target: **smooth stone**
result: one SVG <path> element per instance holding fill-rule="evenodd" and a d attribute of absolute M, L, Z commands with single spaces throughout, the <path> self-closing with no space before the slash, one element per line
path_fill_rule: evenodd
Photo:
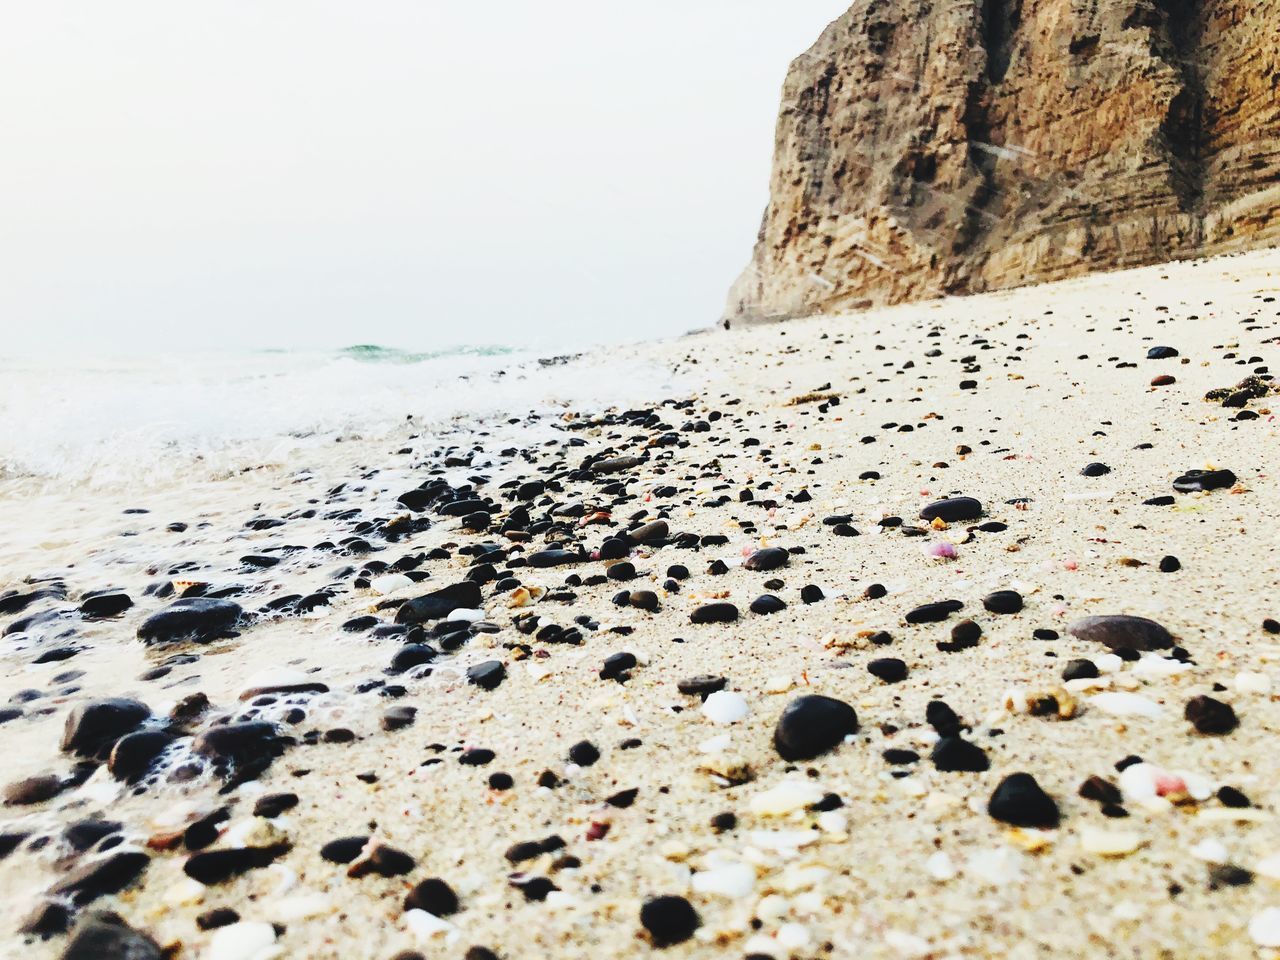
<path fill-rule="evenodd" d="M 1099 462 L 1094 462 L 1085 466 L 1080 472 L 1082 476 L 1094 478 L 1106 475 L 1111 473 L 1111 468 L 1106 464 Z"/>
<path fill-rule="evenodd" d="M 3 790 L 3 801 L 6 806 L 27 806 L 42 803 L 58 795 L 63 790 L 63 780 L 53 773 L 28 777 L 10 784 Z"/>
<path fill-rule="evenodd" d="M 529 567 L 544 569 L 569 564 L 586 562 L 587 557 L 579 553 L 561 549 L 551 549 L 533 553 L 528 556 L 527 560 Z"/>
<path fill-rule="evenodd" d="M 137 636 L 148 644 L 173 642 L 189 639 L 199 642 L 209 642 L 225 636 L 233 629 L 243 612 L 241 606 L 229 600 L 204 597 L 192 597 L 178 600 L 148 617 L 138 629 Z"/>
<path fill-rule="evenodd" d="M 281 843 L 266 847 L 246 847 L 203 851 L 188 858 L 183 867 L 184 874 L 207 886 L 221 883 L 254 869 L 265 868 L 291 849 L 289 844 Z"/>
<path fill-rule="evenodd" d="M 939 519 L 947 523 L 964 522 L 980 518 L 983 510 L 981 502 L 974 498 L 968 497 L 956 497 L 937 501 L 923 508 L 919 514 L 920 519 L 928 521 Z"/>
<path fill-rule="evenodd" d="M 276 728 L 273 724 L 263 721 L 246 722 L 214 726 L 196 736 L 191 748 L 194 752 L 215 759 L 226 759 L 241 760 L 264 755 L 274 754 L 278 748 Z"/>
<path fill-rule="evenodd" d="M 1228 704 L 1207 696 L 1195 696 L 1186 705 L 1184 714 L 1186 720 L 1192 724 L 1198 733 L 1209 735 L 1221 735 L 1229 733 L 1238 726 L 1238 719 L 1233 708 Z"/>
<path fill-rule="evenodd" d="M 752 601 L 749 607 L 751 612 L 760 615 L 767 615 L 779 612 L 786 609 L 786 603 L 776 596 L 771 594 L 764 594 Z"/>
<path fill-rule="evenodd" d="M 1068 627 L 1068 633 L 1084 641 L 1097 642 L 1113 649 L 1126 648 L 1142 651 L 1168 649 L 1174 645 L 1174 638 L 1162 625 L 1150 619 L 1127 615 L 1099 615 L 1077 620 Z"/>
<path fill-rule="evenodd" d="M 1040 829 L 1056 829 L 1061 821 L 1057 803 L 1043 791 L 1032 775 L 1025 773 L 1014 773 L 1004 778 L 994 791 L 988 803 L 988 814 L 994 819 L 1017 827 Z"/>
<path fill-rule="evenodd" d="M 94 911 L 84 916 L 72 930 L 66 947 L 61 955 L 61 960 L 162 960 L 166 955 L 159 945 L 149 936 L 130 927 L 118 915 L 103 911 Z"/>
<path fill-rule="evenodd" d="M 84 597 L 78 609 L 83 617 L 90 619 L 114 617 L 124 612 L 133 606 L 133 602 L 128 595 L 120 591 L 111 591 Z"/>
<path fill-rule="evenodd" d="M 900 682 L 908 676 L 908 669 L 905 662 L 897 658 L 883 658 L 874 660 L 867 664 L 868 673 L 887 683 L 895 683 Z"/>
<path fill-rule="evenodd" d="M 171 734 L 159 730 L 137 732 L 129 734 L 117 741 L 111 751 L 108 761 L 108 770 L 116 778 L 131 783 L 137 782 L 147 774 L 159 757 L 176 738 Z"/>
<path fill-rule="evenodd" d="M 467 677 L 469 682 L 486 690 L 494 690 L 502 683 L 506 676 L 506 666 L 500 661 L 492 660 L 476 664 L 467 669 Z"/>
<path fill-rule="evenodd" d="M 906 623 L 915 624 L 933 623 L 945 621 L 953 613 L 963 608 L 963 603 L 957 600 L 945 600 L 921 605 L 908 612 L 905 616 Z"/>
<path fill-rule="evenodd" d="M 457 609 L 474 609 L 482 606 L 482 598 L 479 585 L 473 581 L 465 580 L 408 601 L 399 607 L 395 619 L 398 624 L 411 624 L 443 619 Z"/>
<path fill-rule="evenodd" d="M 701 925 L 700 917 L 688 900 L 681 896 L 667 895 L 650 898 L 642 906 L 640 912 L 640 922 L 649 935 L 655 947 L 665 948 L 682 943 L 690 939 Z"/>
<path fill-rule="evenodd" d="M 984 608 L 990 612 L 998 614 L 1015 614 L 1021 611 L 1024 605 L 1023 597 L 1015 590 L 1000 590 L 987 595 L 983 601 Z"/>
<path fill-rule="evenodd" d="M 369 836 L 351 836 L 337 839 L 324 844 L 319 851 L 321 858 L 329 862 L 340 864 L 347 864 L 353 862 L 360 854 L 368 842 Z"/>
<path fill-rule="evenodd" d="M 746 558 L 743 564 L 744 569 L 755 571 L 770 571 L 789 565 L 790 556 L 787 550 L 779 547 L 770 547 L 755 551 Z"/>
<path fill-rule="evenodd" d="M 784 760 L 793 761 L 813 759 L 835 748 L 858 729 L 858 720 L 854 708 L 843 701 L 820 695 L 807 695 L 794 700 L 785 708 L 775 728 L 774 739 L 775 749 Z"/>
<path fill-rule="evenodd" d="M 1154 360 L 1175 358 L 1179 356 L 1179 351 L 1175 348 L 1164 345 L 1150 347 L 1147 353 L 1147 359 Z"/>
<path fill-rule="evenodd" d="M 736 621 L 739 615 L 738 609 L 735 605 L 725 602 L 718 602 L 702 605 L 693 611 L 690 618 L 691 622 L 695 624 L 728 623 Z"/>
<path fill-rule="evenodd" d="M 404 910 L 419 909 L 438 917 L 448 916 L 458 912 L 460 907 L 458 897 L 449 884 L 440 878 L 432 877 L 418 883 L 405 898 Z"/>
<path fill-rule="evenodd" d="M 676 686 L 681 694 L 700 696 L 704 701 L 710 695 L 725 688 L 728 682 L 726 677 L 714 675 L 700 675 L 680 680 Z"/>
<path fill-rule="evenodd" d="M 630 539 L 635 542 L 647 544 L 656 543 L 666 540 L 669 535 L 669 526 L 666 520 L 655 520 L 628 532 Z"/>
<path fill-rule="evenodd" d="M 74 871 L 50 888 L 49 893 L 56 897 L 67 897 L 78 906 L 83 906 L 99 897 L 117 893 L 132 884 L 149 865 L 150 859 L 146 854 L 136 851 L 120 851 L 101 858 L 95 858 Z"/>
<path fill-rule="evenodd" d="M 85 757 L 105 756 L 107 748 L 121 737 L 134 731 L 150 717 L 151 711 L 146 705 L 138 701 L 124 698 L 109 698 L 78 703 L 67 716 L 60 747 L 62 751 Z"/>
<path fill-rule="evenodd" d="M 983 772 L 989 768 L 990 763 L 986 753 L 982 748 L 958 735 L 942 736 L 934 746 L 930 757 L 936 769 L 946 772 Z"/>
<path fill-rule="evenodd" d="M 1175 491 L 1183 493 L 1209 491 L 1233 487 L 1237 482 L 1237 477 L 1231 470 L 1225 469 L 1207 471 L 1203 470 L 1190 470 L 1174 480 L 1173 487 Z"/>
<path fill-rule="evenodd" d="M 397 651 L 393 657 L 388 669 L 392 673 L 398 674 L 406 672 L 418 666 L 431 663 L 441 654 L 436 649 L 426 644 L 407 644 Z"/>

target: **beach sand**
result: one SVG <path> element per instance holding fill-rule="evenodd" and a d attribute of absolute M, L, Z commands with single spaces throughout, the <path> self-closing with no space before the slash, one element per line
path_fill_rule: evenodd
<path fill-rule="evenodd" d="M 117 861 L 128 886 L 70 910 L 72 922 L 105 908 L 180 957 L 389 958 L 405 950 L 450 957 L 638 957 L 1255 957 L 1280 944 L 1280 763 L 1280 711 L 1271 694 L 1280 642 L 1263 622 L 1280 616 L 1280 435 L 1271 395 L 1232 409 L 1203 398 L 1280 359 L 1280 251 L 1123 272 L 996 294 L 698 335 L 620 353 L 668 368 L 683 390 L 609 415 L 585 410 L 529 422 L 464 425 L 445 439 L 342 444 L 310 461 L 144 492 L 46 492 L 2 501 L 1 591 L 32 592 L 29 576 L 66 585 L 0 622 L 56 612 L 4 638 L 0 701 L 22 711 L 2 725 L 6 783 L 53 774 L 53 799 L 0 809 L 0 834 L 18 838 L 0 864 L 0 955 L 61 957 L 69 937 L 15 936 L 50 889 L 83 866 L 138 850 L 148 858 Z M 177 702 L 200 691 L 210 709 L 169 729 L 177 738 L 139 787 L 123 785 L 103 766 L 67 787 L 75 759 L 58 748 L 67 714 L 88 699 L 128 696 L 148 705 L 157 731 Z M 504 548 L 483 593 L 483 626 L 423 672 L 383 673 L 407 638 L 342 630 L 355 617 L 397 618 L 387 605 L 465 580 L 475 543 Z M 244 588 L 229 599 L 255 611 L 274 597 L 331 588 L 309 613 L 291 605 L 210 643 L 143 644 L 134 634 L 170 601 L 143 591 L 174 580 Z M 292 740 L 257 778 L 233 787 L 193 750 L 192 735 L 250 712 Z M 816 693 L 856 709 L 858 731 L 819 756 L 788 763 L 773 745 L 787 704 Z M 397 539 L 398 498 L 436 470 L 455 488 L 477 475 L 492 529 L 469 532 L 434 503 L 411 515 L 431 525 Z M 558 543 L 592 552 L 608 537 L 664 517 L 666 541 L 630 546 L 635 579 L 595 581 L 608 564 L 591 558 L 547 569 L 508 564 Z M 1093 615 L 1136 615 L 1162 623 L 1178 646 L 1126 660 L 1067 627 Z M 225 806 L 208 848 L 271 850 L 238 876 L 208 886 L 189 877 L 188 825 Z M 1061 814 L 1057 829 L 1016 828 L 987 812 L 993 790 L 1010 774 L 1030 773 Z M 972 772 L 938 770 L 927 706 L 947 703 L 990 768 Z M 641 923 L 642 904 L 656 896 L 684 897 L 699 919 L 688 940 L 660 949 Z M 399 876 L 397 856 L 375 854 L 369 875 L 321 857 L 321 847 L 340 837 L 373 837 L 413 860 Z M 408 555 L 429 578 L 376 595 L 361 568 Z M 405 909 L 405 895 L 428 877 L 445 881 L 460 909 L 444 918 Z M 1200 695 L 1232 706 L 1240 725 L 1225 734 L 1199 733 L 1183 712 Z M 94 818 L 121 825 L 109 851 L 76 852 L 64 836 L 68 824 Z M 75 612 L 85 591 L 112 586 L 134 601 L 121 616 L 90 622 Z M 961 494 L 981 501 L 982 518 L 941 525 L 918 519 L 925 505 Z M 1174 493 L 1176 477 L 1208 468 L 1232 470 L 1237 480 L 1209 493 Z M 513 542 L 498 529 L 519 501 L 548 527 Z M 909 610 L 949 598 L 964 604 L 941 623 L 908 624 Z M 746 570 L 743 558 L 766 545 L 791 551 L 779 570 Z M 1019 613 L 989 613 L 982 599 L 995 590 L 1017 590 L 1026 604 Z M 710 602 L 736 605 L 736 622 L 693 624 L 691 612 Z M 506 677 L 491 691 L 467 681 L 469 666 L 501 661 Z M 698 675 L 726 678 L 709 706 L 677 685 Z M 560 488 L 521 502 L 504 483 L 556 478 Z M 295 793 L 298 803 L 272 819 L 253 815 L 260 798 Z M 239 700 L 245 689 L 301 682 L 328 688 Z M 884 683 L 867 664 L 888 657 L 905 663 L 906 679 Z M 1121 790 L 1105 805 L 1078 793 L 1090 776 Z M 620 591 L 653 591 L 657 613 L 613 602 Z M 203 931 L 196 917 L 234 909 L 241 923 Z M 513 608 L 504 570 L 541 599 Z M 1094 660 L 1101 676 L 1063 681 L 1071 660 Z M 383 730 L 387 709 L 416 707 L 412 725 Z M 634 654 L 623 676 L 600 676 L 606 657 Z M 787 605 L 769 616 L 748 610 L 765 593 Z M 582 740 L 600 753 L 589 767 L 568 760 Z M 965 619 L 981 626 L 976 645 L 952 637 Z M 548 624 L 580 631 L 576 644 L 544 632 Z M 513 844 L 553 841 L 512 862 Z M 247 554 L 280 559 L 270 568 L 242 567 Z M 61 647 L 78 650 L 68 659 L 32 662 Z M 642 458 L 602 473 L 603 458 Z M 668 590 L 673 564 L 691 572 Z M 665 913 L 681 938 L 679 905 Z M 837 535 L 836 516 L 860 535 Z M 1146 359 L 1160 345 L 1178 356 Z"/>

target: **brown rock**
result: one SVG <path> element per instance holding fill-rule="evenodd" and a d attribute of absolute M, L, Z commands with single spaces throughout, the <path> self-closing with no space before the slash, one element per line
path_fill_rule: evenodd
<path fill-rule="evenodd" d="M 784 87 L 769 202 L 751 264 L 730 293 L 726 319 L 770 319 L 1002 288 L 1096 271 L 1274 244 L 1280 237 L 1280 44 L 1275 42 L 1273 0 L 1204 0 L 1200 3 L 1129 0 L 988 0 L 984 3 L 940 4 L 925 0 L 856 0 L 792 66 Z"/>

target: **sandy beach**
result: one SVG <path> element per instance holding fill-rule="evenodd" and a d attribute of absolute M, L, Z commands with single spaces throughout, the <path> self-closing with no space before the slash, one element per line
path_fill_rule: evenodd
<path fill-rule="evenodd" d="M 1236 958 L 1280 955 L 1280 710 L 1272 693 L 1280 667 L 1280 423 L 1270 377 L 1280 353 L 1280 251 L 1133 270 L 1007 292 L 689 336 L 617 351 L 611 359 L 662 370 L 674 387 L 615 410 L 578 409 L 459 424 L 448 434 L 334 443 L 300 461 L 140 490 L 26 489 L 0 501 L 0 732 L 6 756 L 0 826 L 0 955 L 27 958 L 105 956 L 203 958 L 634 958 Z M 90 709 L 106 697 L 136 701 L 134 708 Z"/>

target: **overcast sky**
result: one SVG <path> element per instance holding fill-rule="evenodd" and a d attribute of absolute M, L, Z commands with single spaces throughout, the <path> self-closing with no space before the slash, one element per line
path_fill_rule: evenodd
<path fill-rule="evenodd" d="M 775 116 L 786 67 L 848 3 L 843 0 L 222 0 L 206 4 L 165 0 L 32 0 L 8 5 L 0 33 L 0 327 L 3 349 L 321 347 L 374 343 L 420 348 L 439 343 L 555 343 L 676 333 L 715 321 L 734 277 L 746 263 L 765 203 Z"/>

